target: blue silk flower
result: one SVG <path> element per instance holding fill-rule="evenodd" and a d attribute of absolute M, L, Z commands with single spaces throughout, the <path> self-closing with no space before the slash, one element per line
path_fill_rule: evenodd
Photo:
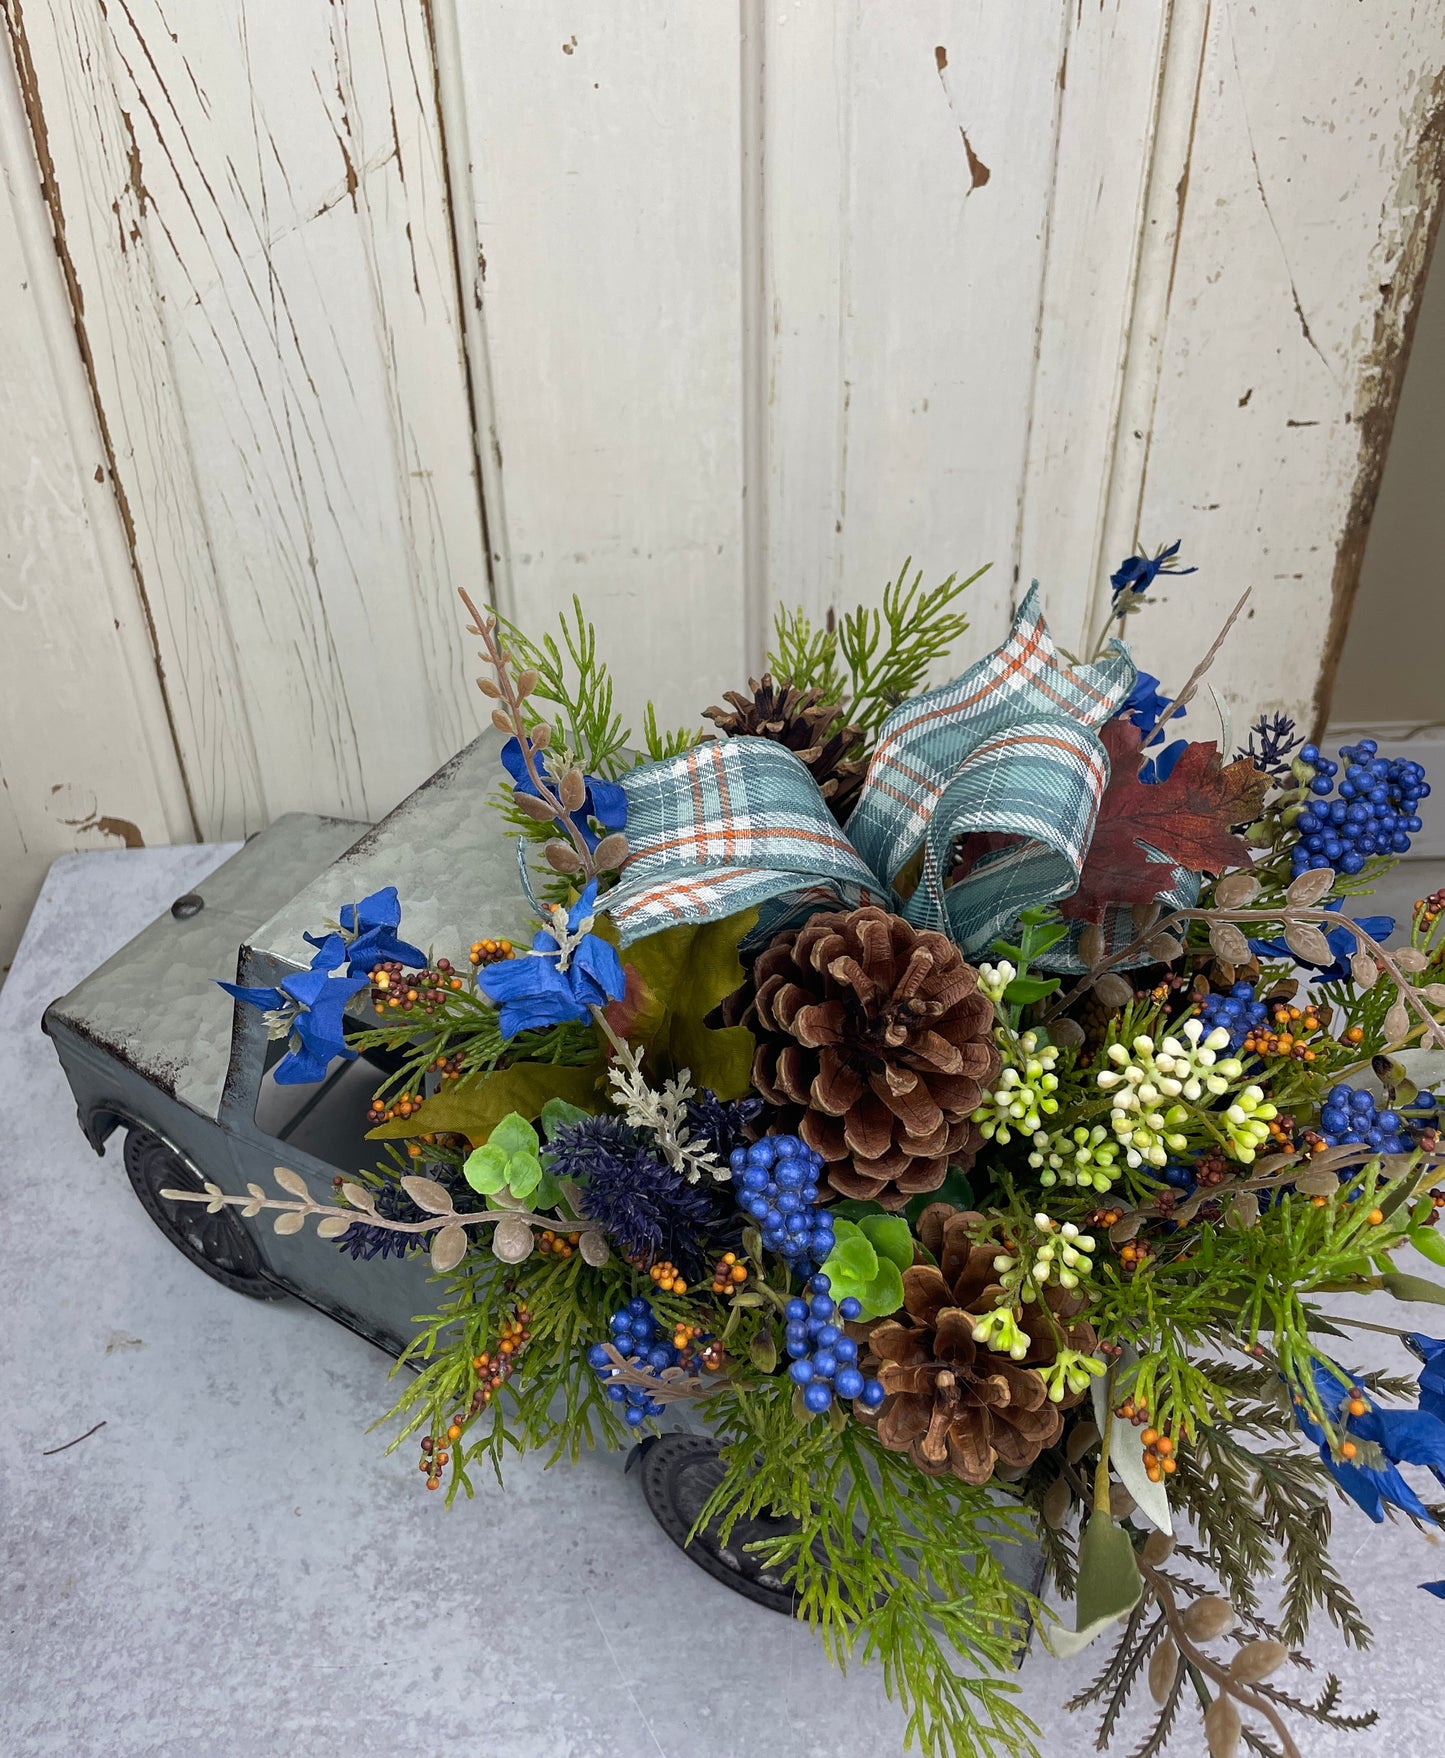
<path fill-rule="evenodd" d="M 369 986 L 369 977 L 364 973 L 341 974 L 341 966 L 347 962 L 347 945 L 341 934 L 332 934 L 320 940 L 308 970 L 284 977 L 278 987 L 249 986 L 220 982 L 219 986 L 237 1000 L 270 1012 L 293 1012 L 287 1052 L 273 1070 L 277 1084 L 306 1084 L 321 1080 L 334 1058 L 354 1059 L 356 1053 L 345 1041 L 343 1026 L 344 1009 L 353 996 Z"/>
<path fill-rule="evenodd" d="M 621 998 L 626 982 L 616 948 L 590 930 L 599 885 L 593 879 L 564 916 L 561 906 L 553 906 L 554 931 L 542 930 L 534 937 L 530 953 L 482 967 L 477 976 L 478 988 L 500 1009 L 499 1026 L 506 1040 L 525 1030 L 538 1030 L 569 1021 L 587 1020 L 591 1006 L 604 1006 L 609 1000 Z"/>

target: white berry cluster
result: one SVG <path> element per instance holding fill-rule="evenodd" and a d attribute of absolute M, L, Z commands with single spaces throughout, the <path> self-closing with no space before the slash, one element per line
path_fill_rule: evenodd
<path fill-rule="evenodd" d="M 972 1113 L 972 1120 L 979 1125 L 983 1138 L 1007 1144 L 1015 1131 L 1033 1136 L 1042 1128 L 1043 1118 L 1055 1114 L 1060 1106 L 1055 1094 L 1060 1082 L 1056 1070 L 1060 1050 L 1054 1045 L 1041 1044 L 1037 1033 L 1028 1031 L 1017 1042 L 1023 1061 L 1011 1060 L 1003 1065 L 996 1090 Z M 1007 1055 L 1010 1048 L 1009 1035 L 1001 1031 L 997 1036 Z"/>
<path fill-rule="evenodd" d="M 1101 1193 L 1107 1191 L 1119 1176 L 1122 1169 L 1115 1164 L 1123 1149 L 1102 1124 L 1035 1132 L 1034 1149 L 1028 1157 L 1029 1165 L 1039 1171 L 1039 1183 L 1046 1188 L 1058 1184 L 1095 1189 Z"/>
<path fill-rule="evenodd" d="M 1154 1039 L 1141 1033 L 1128 1046 L 1113 1044 L 1106 1053 L 1111 1066 L 1097 1072 L 1097 1086 L 1111 1094 L 1111 1127 L 1123 1145 L 1129 1166 L 1163 1168 L 1171 1154 L 1186 1151 L 1189 1139 L 1180 1131 L 1191 1115 L 1188 1106 L 1224 1095 L 1243 1073 L 1243 1064 L 1235 1057 L 1220 1058 L 1219 1052 L 1229 1046 L 1229 1034 L 1222 1026 L 1206 1034 L 1199 1019 L 1189 1019 L 1180 1027 L 1183 1039 L 1170 1034 L 1156 1047 Z M 1228 1130 L 1237 1158 L 1252 1159 L 1257 1129 L 1267 1136 L 1267 1119 L 1275 1114 L 1259 1088 L 1246 1088 L 1225 1116 L 1235 1128 Z"/>
<path fill-rule="evenodd" d="M 1060 1225 L 1043 1212 L 1034 1216 L 1035 1227 L 1042 1238 L 1033 1249 L 1033 1256 L 1028 1268 L 1028 1275 L 1040 1290 L 1052 1279 L 1065 1290 L 1076 1288 L 1081 1277 L 1093 1269 L 1092 1254 L 1096 1247 L 1096 1240 L 1069 1221 Z M 994 1269 L 1004 1275 L 1019 1264 L 1018 1255 L 1000 1254 L 994 1261 Z"/>
<path fill-rule="evenodd" d="M 978 967 L 977 986 L 979 991 L 991 1001 L 998 1003 L 1017 974 L 1016 967 L 1006 959 L 997 964 L 983 963 Z"/>

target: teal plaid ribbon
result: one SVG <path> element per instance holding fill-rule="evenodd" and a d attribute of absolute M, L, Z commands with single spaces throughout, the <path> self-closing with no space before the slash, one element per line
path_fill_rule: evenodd
<path fill-rule="evenodd" d="M 885 720 L 847 831 L 839 828 L 805 766 L 791 751 L 767 740 L 744 737 L 708 743 L 623 776 L 630 853 L 617 887 L 602 900 L 624 944 L 668 926 L 700 922 L 765 904 L 768 932 L 800 909 L 878 902 L 921 928 L 942 930 L 975 957 L 1016 921 L 1022 908 L 1058 901 L 1076 890 L 1110 768 L 1097 730 L 1123 704 L 1137 676 L 1127 648 L 1118 640 L 1096 665 L 1070 665 L 1057 653 L 1040 612 L 1036 583 L 1024 599 L 1005 643 L 950 683 L 902 704 Z M 957 884 L 945 883 L 957 839 L 978 831 L 1016 839 L 980 858 Z M 922 851 L 921 877 L 905 902 L 892 884 Z M 1192 886 L 1190 875 L 1168 862 L 1161 865 L 1161 894 Z M 1106 938 L 1111 946 L 1128 925 L 1110 921 Z M 1078 962 L 1061 946 L 1064 966 Z"/>

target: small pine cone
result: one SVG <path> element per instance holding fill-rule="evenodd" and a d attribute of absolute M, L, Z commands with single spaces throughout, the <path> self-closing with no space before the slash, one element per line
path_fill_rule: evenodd
<path fill-rule="evenodd" d="M 1039 1369 L 1054 1362 L 1061 1342 L 1081 1352 L 1093 1352 L 1097 1342 L 1091 1326 L 1074 1316 L 1082 1302 L 1053 1286 L 1044 1293 L 1052 1317 L 1031 1304 L 1019 1308 L 1015 1317 L 1031 1343 L 1021 1362 L 973 1341 L 975 1320 L 994 1307 L 1001 1291 L 992 1265 L 999 1246 L 971 1239 L 984 1217 L 935 1203 L 920 1217 L 919 1234 L 938 1258 L 938 1266 L 917 1264 L 903 1273 L 905 1313 L 870 1330 L 869 1359 L 888 1395 L 877 1413 L 876 1431 L 884 1447 L 908 1454 L 926 1475 L 952 1474 L 968 1484 L 983 1484 L 998 1472 L 1012 1477 L 1026 1468 L 1062 1436 L 1062 1411 L 1078 1403 L 1083 1394 L 1067 1393 L 1058 1403 L 1050 1399 Z"/>
<path fill-rule="evenodd" d="M 885 1209 L 900 1210 L 914 1194 L 939 1188 L 951 1164 L 968 1168 L 982 1141 L 969 1119 L 1000 1070 L 1000 1057 L 992 1039 L 993 1007 L 977 989 L 977 973 L 945 937 L 871 906 L 849 913 L 822 913 L 776 939 L 756 960 L 749 989 L 737 991 L 724 1006 L 725 1019 L 748 1026 L 758 1040 L 753 1069 L 753 1086 L 773 1108 L 782 1129 L 799 1135 L 827 1161 L 830 1187 L 846 1197 L 877 1200 Z"/>
<path fill-rule="evenodd" d="M 819 688 L 800 690 L 786 679 L 776 682 L 766 674 L 761 680 L 749 679 L 751 698 L 736 690 L 725 693 L 724 701 L 732 705 L 731 710 L 715 705 L 703 711 L 726 736 L 757 736 L 786 746 L 803 762 L 840 824 L 850 814 L 861 788 L 867 763 L 847 755 L 862 745 L 862 729 L 845 723 L 841 707 L 823 702 Z"/>

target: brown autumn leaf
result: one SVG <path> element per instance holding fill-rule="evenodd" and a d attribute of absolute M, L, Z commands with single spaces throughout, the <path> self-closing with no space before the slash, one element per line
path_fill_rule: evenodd
<path fill-rule="evenodd" d="M 1168 778 L 1148 786 L 1137 778 L 1141 733 L 1127 721 L 1113 720 L 1105 725 L 1100 736 L 1111 761 L 1111 771 L 1078 890 L 1060 905 L 1063 916 L 1099 923 L 1108 903 L 1150 903 L 1169 882 L 1169 870 L 1145 854 L 1144 842 L 1187 871 L 1216 873 L 1248 864 L 1251 852 L 1242 838 L 1231 833 L 1230 826 L 1251 821 L 1259 815 L 1270 780 L 1246 760 L 1223 764 L 1212 742 L 1187 743 Z"/>

